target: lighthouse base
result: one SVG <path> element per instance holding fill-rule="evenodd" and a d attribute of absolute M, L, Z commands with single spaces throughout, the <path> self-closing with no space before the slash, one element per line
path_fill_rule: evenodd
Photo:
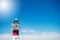
<path fill-rule="evenodd" d="M 19 36 L 13 36 L 13 40 L 19 40 Z"/>

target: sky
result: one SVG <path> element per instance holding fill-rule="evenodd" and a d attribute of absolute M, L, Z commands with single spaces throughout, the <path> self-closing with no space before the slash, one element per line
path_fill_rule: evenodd
<path fill-rule="evenodd" d="M 60 40 L 59 36 L 60 38 L 60 0 L 0 0 L 0 40 L 5 40 L 3 39 L 8 40 L 10 39 L 11 40 L 12 30 L 12 25 L 11 25 L 16 17 L 18 19 L 20 23 L 20 28 L 22 28 L 18 30 L 20 30 L 19 33 L 21 36 L 20 35 L 21 40 L 30 40 L 28 39 L 33 40 L 31 39 L 38 40 Z"/>

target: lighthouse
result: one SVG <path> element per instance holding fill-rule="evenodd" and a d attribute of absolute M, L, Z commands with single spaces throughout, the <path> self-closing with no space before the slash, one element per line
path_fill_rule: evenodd
<path fill-rule="evenodd" d="M 16 18 L 12 24 L 12 28 L 13 28 L 12 32 L 13 40 L 19 40 L 19 22 Z"/>

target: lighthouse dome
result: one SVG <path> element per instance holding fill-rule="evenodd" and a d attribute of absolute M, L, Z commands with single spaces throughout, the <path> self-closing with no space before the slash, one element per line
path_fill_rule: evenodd
<path fill-rule="evenodd" d="M 19 22 L 16 18 L 14 21 L 14 24 L 19 24 Z"/>

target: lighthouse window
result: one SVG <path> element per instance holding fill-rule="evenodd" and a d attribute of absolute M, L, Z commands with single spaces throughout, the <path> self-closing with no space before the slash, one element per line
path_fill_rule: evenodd
<path fill-rule="evenodd" d="M 14 26 L 17 27 L 17 26 L 18 25 Z"/>

